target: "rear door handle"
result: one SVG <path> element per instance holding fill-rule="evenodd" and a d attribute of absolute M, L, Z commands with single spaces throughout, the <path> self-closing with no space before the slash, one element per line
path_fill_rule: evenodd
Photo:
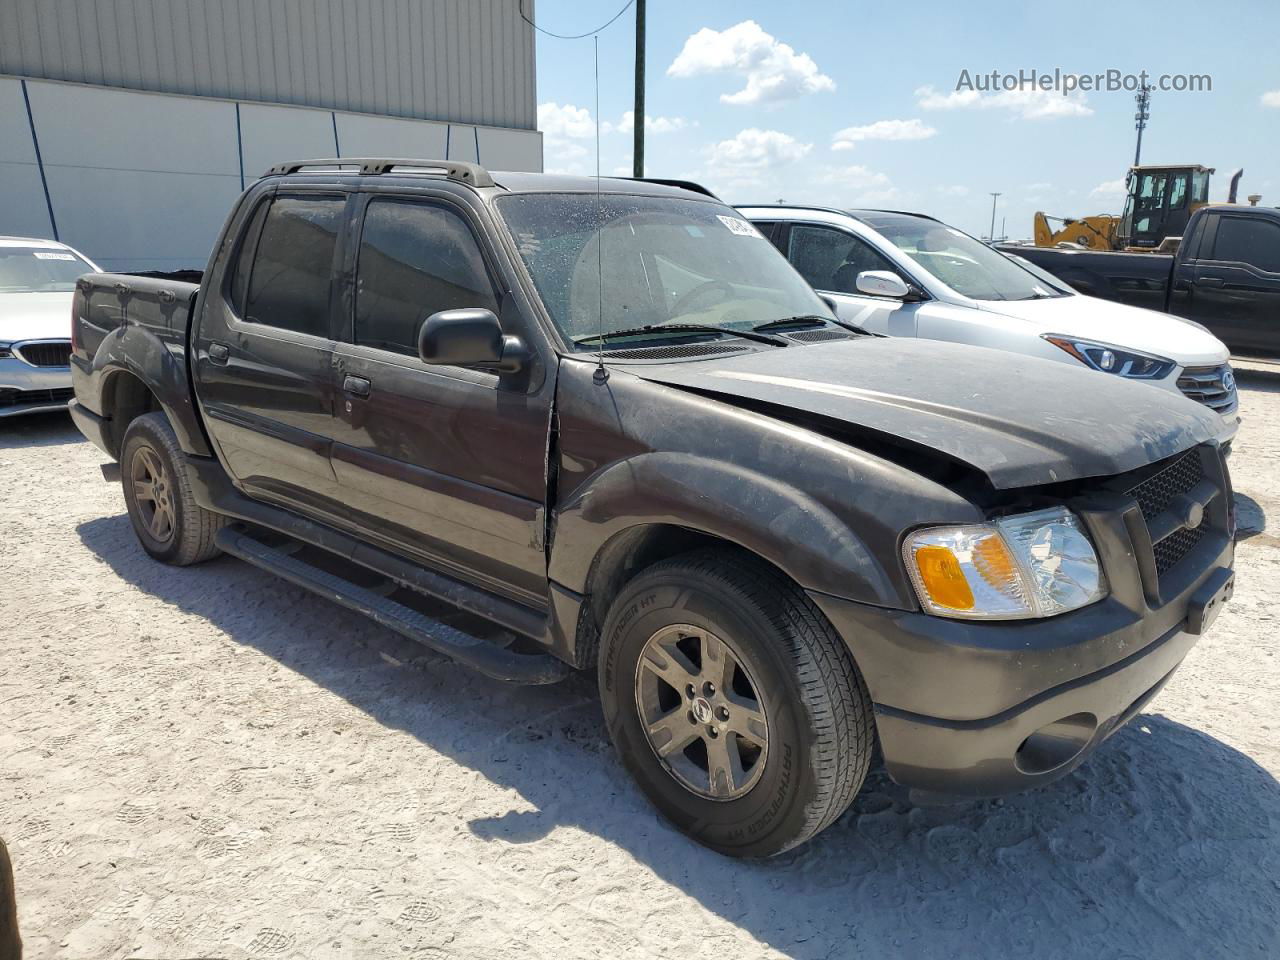
<path fill-rule="evenodd" d="M 344 391 L 355 396 L 366 397 L 370 394 L 371 382 L 365 378 L 347 375 L 344 380 L 343 387 Z"/>
<path fill-rule="evenodd" d="M 223 343 L 211 342 L 208 348 L 208 354 L 211 361 L 220 364 L 225 364 L 229 357 L 229 347 Z"/>

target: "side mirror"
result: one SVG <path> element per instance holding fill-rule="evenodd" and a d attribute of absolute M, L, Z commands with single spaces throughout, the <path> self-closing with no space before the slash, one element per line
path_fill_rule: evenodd
<path fill-rule="evenodd" d="M 857 276 L 856 283 L 858 291 L 863 294 L 901 299 L 907 298 L 911 291 L 905 281 L 894 272 L 882 270 L 861 271 Z"/>
<path fill-rule="evenodd" d="M 418 341 L 420 359 L 426 364 L 484 368 L 513 373 L 523 368 L 528 359 L 528 350 L 517 336 L 503 336 L 500 322 L 492 311 L 484 308 L 465 308 L 441 311 L 430 315 L 421 325 Z"/>

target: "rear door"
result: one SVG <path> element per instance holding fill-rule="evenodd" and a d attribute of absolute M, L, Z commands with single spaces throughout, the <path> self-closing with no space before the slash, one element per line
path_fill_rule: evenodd
<path fill-rule="evenodd" d="M 337 414 L 334 429 L 333 464 L 344 497 L 363 532 L 404 554 L 521 601 L 538 604 L 546 597 L 546 560 L 542 542 L 552 381 L 543 365 L 512 375 L 420 362 L 417 347 L 418 331 L 424 318 L 441 310 L 469 307 L 489 308 L 503 319 L 505 332 L 532 341 L 521 312 L 513 308 L 497 253 L 487 241 L 476 211 L 445 193 L 402 195 L 381 191 L 363 197 L 358 237 L 350 263 L 354 278 L 343 339 L 336 349 Z"/>
<path fill-rule="evenodd" d="M 1270 351 L 1280 349 L 1280 223 L 1262 216 L 1239 215 L 1223 212 L 1210 215 L 1217 221 L 1216 231 L 1209 225 L 1205 239 L 1201 243 L 1186 315 L 1204 324 L 1230 346 L 1237 349 Z"/>
<path fill-rule="evenodd" d="M 835 302 L 837 316 L 874 333 L 895 336 L 915 336 L 917 332 L 916 317 L 917 303 L 906 303 L 895 298 L 871 296 L 858 292 L 855 279 L 860 272 L 872 270 L 889 271 L 902 277 L 902 271 L 861 237 L 837 227 L 813 223 L 791 222 L 782 248 L 791 263 L 813 288 Z"/>
<path fill-rule="evenodd" d="M 332 383 L 335 272 L 341 263 L 341 240 L 349 197 L 341 191 L 303 187 L 275 190 L 262 197 L 248 216 L 226 270 L 210 279 L 210 296 L 203 307 L 195 345 L 197 390 L 210 432 L 226 467 L 247 493 L 309 512 L 339 512 L 337 483 L 329 458 L 334 398 Z"/>

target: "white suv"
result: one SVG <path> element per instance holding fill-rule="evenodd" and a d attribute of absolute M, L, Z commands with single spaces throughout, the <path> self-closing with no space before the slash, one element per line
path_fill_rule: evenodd
<path fill-rule="evenodd" d="M 840 210 L 782 205 L 740 207 L 741 212 L 784 253 L 801 275 L 833 305 L 838 318 L 877 334 L 946 340 L 997 348 L 1077 364 L 1186 395 L 1213 408 L 1224 417 L 1222 440 L 1229 440 L 1239 428 L 1238 401 L 1227 347 L 1205 328 L 1193 321 L 1078 294 L 1060 280 L 1020 258 L 1006 256 L 959 230 L 925 215 L 877 210 Z"/>
<path fill-rule="evenodd" d="M 0 237 L 0 418 L 49 410 L 65 409 L 72 395 L 70 356 L 71 307 L 77 278 L 84 273 L 98 272 L 98 267 L 77 251 L 61 243 L 40 239 Z"/>

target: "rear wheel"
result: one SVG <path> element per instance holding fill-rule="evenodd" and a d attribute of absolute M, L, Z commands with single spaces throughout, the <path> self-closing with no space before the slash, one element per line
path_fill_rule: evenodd
<path fill-rule="evenodd" d="M 626 586 L 610 610 L 603 632 L 599 671 L 602 702 L 610 734 L 626 766 L 653 803 L 679 828 L 719 852 L 740 856 L 770 856 L 798 845 L 829 825 L 847 808 L 866 777 L 874 741 L 873 717 L 867 690 L 844 644 L 805 593 L 767 567 L 727 551 L 706 551 L 654 565 Z"/>
<path fill-rule="evenodd" d="M 135 419 L 127 429 L 122 446 L 121 473 L 124 495 L 130 519 L 139 542 L 153 558 L 174 565 L 190 565 L 210 558 L 220 552 L 213 542 L 217 532 L 227 521 L 222 516 L 203 509 L 194 500 L 178 442 L 164 413 L 149 413 Z"/>

